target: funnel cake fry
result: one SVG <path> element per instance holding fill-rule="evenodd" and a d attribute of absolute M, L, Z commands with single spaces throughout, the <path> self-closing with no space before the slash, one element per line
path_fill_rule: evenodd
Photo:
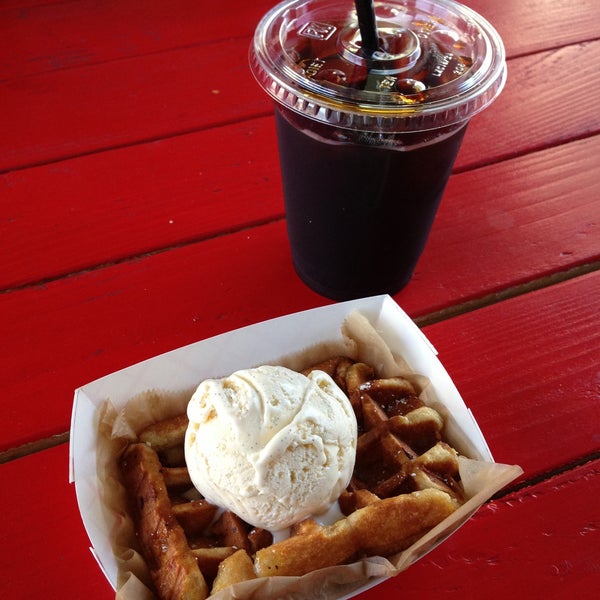
<path fill-rule="evenodd" d="M 322 370 L 329 374 L 349 397 L 357 419 L 359 432 L 355 466 L 350 484 L 337 501 L 344 517 L 330 525 L 320 525 L 310 517 L 294 525 L 288 538 L 273 544 L 271 532 L 251 526 L 231 511 L 220 511 L 192 490 L 190 494 L 191 481 L 181 454 L 187 419 L 185 415 L 154 424 L 140 434 L 141 443 L 133 443 L 124 455 L 122 466 L 124 479 L 134 506 L 134 515 L 143 552 L 151 571 L 160 600 L 202 599 L 235 583 L 277 575 L 300 576 L 321 568 L 348 563 L 366 556 L 391 556 L 407 548 L 456 510 L 464 500 L 458 469 L 458 453 L 442 440 L 443 420 L 438 412 L 421 401 L 412 383 L 403 377 L 379 379 L 372 367 L 345 357 L 333 357 L 304 371 Z"/>
<path fill-rule="evenodd" d="M 144 556 L 147 560 L 151 575 L 162 600 L 204 600 L 208 594 L 208 587 L 194 557 L 189 548 L 185 534 L 172 512 L 171 504 L 161 472 L 161 465 L 155 451 L 145 444 L 137 443 L 129 446 L 122 460 L 122 469 L 126 485 L 132 500 L 132 506 L 138 535 Z"/>

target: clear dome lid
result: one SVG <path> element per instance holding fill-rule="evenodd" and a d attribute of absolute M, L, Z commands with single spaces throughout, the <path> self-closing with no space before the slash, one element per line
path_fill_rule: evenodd
<path fill-rule="evenodd" d="M 467 120 L 485 108 L 498 96 L 506 81 L 506 64 L 503 43 L 495 29 L 479 14 L 452 0 L 387 0 L 374 2 L 378 33 L 378 50 L 369 55 L 363 51 L 357 14 L 352 0 L 288 0 L 271 9 L 258 24 L 250 51 L 251 69 L 258 82 L 275 101 L 298 113 L 318 121 L 350 129 L 389 131 L 420 131 L 453 125 Z"/>

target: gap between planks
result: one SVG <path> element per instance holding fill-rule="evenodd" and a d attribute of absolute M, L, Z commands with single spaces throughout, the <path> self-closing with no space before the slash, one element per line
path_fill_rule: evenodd
<path fill-rule="evenodd" d="M 600 451 L 596 451 L 583 456 L 578 459 L 558 466 L 553 469 L 548 470 L 531 477 L 523 478 L 515 483 L 507 486 L 499 491 L 490 498 L 490 501 L 497 500 L 510 494 L 517 493 L 525 489 L 532 487 L 549 480 L 557 476 L 562 475 L 593 462 L 600 460 Z"/>
<path fill-rule="evenodd" d="M 577 142 L 592 138 L 600 134 L 600 130 L 591 130 L 578 135 L 574 135 L 567 140 L 563 140 L 557 143 L 551 141 L 546 143 L 541 143 L 527 147 L 517 151 L 509 152 L 489 160 L 473 161 L 461 166 L 455 166 L 452 171 L 452 175 L 456 175 L 490 166 L 495 164 L 517 159 L 530 155 Z"/>
<path fill-rule="evenodd" d="M 438 311 L 417 317 L 412 320 L 421 328 L 522 295 L 539 290 L 600 270 L 600 261 L 595 261 L 542 277 L 478 298 Z M 69 431 L 28 443 L 0 452 L 0 464 L 6 463 L 19 458 L 45 450 L 69 441 Z M 580 465 L 581 460 L 571 464 L 564 465 L 557 469 L 539 476 L 543 480 Z M 524 482 L 519 486 L 523 487 L 539 483 L 538 477 Z M 582 458 L 583 463 L 600 457 L 600 453 Z M 500 493 L 504 495 L 521 487 L 511 487 Z"/>
<path fill-rule="evenodd" d="M 46 450 L 64 443 L 68 443 L 70 438 L 70 432 L 63 432 L 65 433 L 58 434 L 42 439 L 27 443 L 17 447 L 9 449 L 0 453 L 0 464 L 2 464 L 42 451 Z"/>
<path fill-rule="evenodd" d="M 50 159 L 35 161 L 25 164 L 21 164 L 4 169 L 0 169 L 0 176 L 7 174 L 50 165 L 89 156 L 116 151 L 123 149 L 162 141 L 193 134 L 208 130 L 221 128 L 256 119 L 271 117 L 273 116 L 273 109 L 266 111 L 261 111 L 247 115 L 242 118 L 229 119 L 224 119 L 218 122 L 192 128 L 177 130 L 171 132 L 167 134 L 162 134 L 127 142 L 120 144 L 109 145 L 75 153 L 56 156 Z"/>
<path fill-rule="evenodd" d="M 421 328 L 473 311 L 522 295 L 549 287 L 596 271 L 600 270 L 600 261 L 594 261 L 545 276 L 533 279 L 527 282 L 509 287 L 503 290 L 457 304 L 450 307 L 414 318 L 414 322 Z"/>
<path fill-rule="evenodd" d="M 553 469 L 543 472 L 531 477 L 526 477 L 520 480 L 515 484 L 511 484 L 502 489 L 492 496 L 486 503 L 495 501 L 512 494 L 518 493 L 522 491 L 548 481 L 557 476 L 562 475 L 590 463 L 600 460 L 600 450 L 583 456 L 578 459 L 561 465 Z M 34 453 L 43 451 L 65 443 L 69 443 L 70 437 L 70 432 L 64 432 L 44 439 L 29 443 L 19 447 L 0 453 L 0 464 L 6 463 L 26 456 Z"/>
<path fill-rule="evenodd" d="M 259 219 L 239 226 L 202 236 L 198 237 L 185 239 L 167 246 L 160 247 L 140 254 L 131 255 L 118 259 L 107 262 L 95 264 L 77 271 L 60 273 L 48 278 L 40 279 L 21 285 L 0 289 L 0 295 L 17 292 L 28 289 L 43 286 L 62 279 L 75 277 L 114 266 L 134 262 L 191 245 L 217 239 L 226 236 L 235 234 L 281 221 L 285 219 L 285 215 L 280 214 L 263 219 Z"/>

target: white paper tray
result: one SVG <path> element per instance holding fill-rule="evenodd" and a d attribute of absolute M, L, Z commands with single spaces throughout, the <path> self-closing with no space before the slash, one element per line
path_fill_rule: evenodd
<path fill-rule="evenodd" d="M 414 372 L 428 377 L 435 400 L 447 408 L 454 422 L 454 430 L 460 431 L 460 450 L 473 458 L 493 462 L 492 457 L 483 435 L 448 374 L 437 358 L 437 353 L 421 331 L 389 296 L 382 295 L 301 312 L 259 323 L 188 345 L 139 363 L 96 380 L 75 390 L 70 439 L 70 481 L 74 482 L 81 515 L 91 543 L 91 550 L 112 586 L 116 589 L 117 567 L 108 536 L 112 525 L 102 510 L 96 468 L 97 422 L 99 406 L 108 398 L 116 408 L 121 408 L 129 399 L 149 389 L 181 391 L 195 387 L 205 378 L 225 376 L 238 369 L 276 361 L 280 357 L 297 353 L 322 341 L 342 341 L 341 325 L 350 313 L 358 311 L 367 317 L 392 351 L 402 356 Z"/>

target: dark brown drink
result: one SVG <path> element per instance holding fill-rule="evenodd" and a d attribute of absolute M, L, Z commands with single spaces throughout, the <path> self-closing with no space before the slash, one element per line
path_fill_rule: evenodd
<path fill-rule="evenodd" d="M 295 269 L 304 282 L 319 293 L 337 300 L 343 300 L 382 293 L 395 293 L 409 281 L 424 247 L 466 128 L 465 124 L 436 143 L 405 150 L 400 146 L 369 145 L 367 136 L 354 132 L 347 141 L 340 141 L 337 129 L 317 123 L 278 106 L 275 110 L 288 230 Z M 403 139 L 422 135 L 417 133 L 396 135 Z"/>

